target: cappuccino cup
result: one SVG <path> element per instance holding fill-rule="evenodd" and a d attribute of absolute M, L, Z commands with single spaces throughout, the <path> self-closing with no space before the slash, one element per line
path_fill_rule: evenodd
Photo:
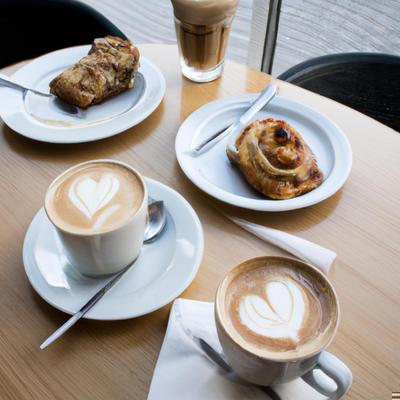
<path fill-rule="evenodd" d="M 300 377 L 315 389 L 330 399 L 338 399 L 346 393 L 352 383 L 352 374 L 346 365 L 337 358 L 325 350 L 335 336 L 339 321 L 339 304 L 335 290 L 324 274 L 313 266 L 297 260 L 281 257 L 259 257 L 244 262 L 233 268 L 221 283 L 217 291 L 215 305 L 215 317 L 217 330 L 220 342 L 227 360 L 238 376 L 254 384 L 264 386 L 286 383 Z M 336 382 L 336 390 L 332 392 L 331 388 L 324 386 L 314 375 L 315 369 L 319 369 Z"/>
<path fill-rule="evenodd" d="M 45 210 L 61 241 L 65 255 L 71 264 L 82 274 L 95 277 L 115 273 L 134 262 L 139 255 L 142 248 L 147 221 L 147 188 L 141 175 L 132 167 L 122 162 L 103 159 L 80 163 L 67 170 L 57 177 L 50 185 L 45 196 Z"/>

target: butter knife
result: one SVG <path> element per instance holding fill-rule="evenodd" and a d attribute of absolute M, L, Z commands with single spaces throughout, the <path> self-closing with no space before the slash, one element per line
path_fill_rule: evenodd
<path fill-rule="evenodd" d="M 221 140 L 228 135 L 237 135 L 240 131 L 244 129 L 254 116 L 274 98 L 278 90 L 276 84 L 270 84 L 265 88 L 251 105 L 249 109 L 242 115 L 234 123 L 204 140 L 195 146 L 192 150 L 192 154 L 197 155 L 202 154 L 210 149 L 217 143 Z"/>

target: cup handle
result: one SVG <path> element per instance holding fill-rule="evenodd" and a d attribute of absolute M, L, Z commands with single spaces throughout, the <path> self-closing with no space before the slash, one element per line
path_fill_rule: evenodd
<path fill-rule="evenodd" d="M 331 353 L 323 351 L 320 356 L 317 364 L 313 369 L 302 376 L 303 380 L 321 394 L 327 396 L 329 400 L 339 400 L 348 390 L 352 383 L 352 373 L 348 367 L 339 359 Z M 315 369 L 320 369 L 330 378 L 335 381 L 337 387 L 334 392 L 325 387 L 315 378 L 314 373 Z"/>

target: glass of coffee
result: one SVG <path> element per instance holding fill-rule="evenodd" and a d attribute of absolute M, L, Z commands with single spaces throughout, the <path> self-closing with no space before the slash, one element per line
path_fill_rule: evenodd
<path fill-rule="evenodd" d="M 245 380 L 258 385 L 267 386 L 288 382 L 300 377 L 315 389 L 332 399 L 340 398 L 350 387 L 352 380 L 351 371 L 337 358 L 325 350 L 335 336 L 339 321 L 339 306 L 335 290 L 325 276 L 315 267 L 297 260 L 281 257 L 260 257 L 246 261 L 231 270 L 218 288 L 215 304 L 215 316 L 218 335 L 225 355 L 235 372 Z M 336 391 L 331 392 L 315 381 L 313 372 L 317 367 L 337 383 Z"/>
<path fill-rule="evenodd" d="M 217 79 L 223 72 L 225 53 L 232 22 L 239 0 L 171 0 L 173 5 L 175 18 L 175 25 L 180 56 L 182 72 L 184 76 L 193 81 L 198 82 L 208 82 Z"/>

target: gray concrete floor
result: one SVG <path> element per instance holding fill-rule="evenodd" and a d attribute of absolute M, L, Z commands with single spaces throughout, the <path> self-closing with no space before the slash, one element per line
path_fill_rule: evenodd
<path fill-rule="evenodd" d="M 274 63 L 273 74 L 277 75 L 292 66 L 311 57 L 340 52 L 361 51 L 381 52 L 400 55 L 400 0 L 283 0 L 278 41 Z M 172 43 L 176 41 L 173 23 L 172 7 L 169 0 L 83 0 L 97 9 L 110 19 L 136 43 Z M 258 12 L 257 1 L 249 0 L 240 0 L 240 4 L 235 18 L 228 49 L 228 57 L 241 63 L 249 64 L 249 54 L 250 40 L 262 41 L 262 34 L 251 38 L 253 14 Z"/>

